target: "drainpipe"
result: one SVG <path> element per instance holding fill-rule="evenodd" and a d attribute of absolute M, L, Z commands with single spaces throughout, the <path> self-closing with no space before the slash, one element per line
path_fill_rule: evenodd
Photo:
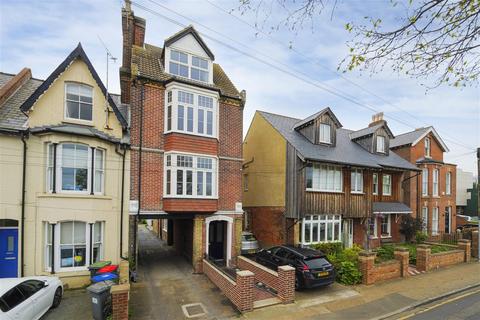
<path fill-rule="evenodd" d="M 21 140 L 23 144 L 23 157 L 22 180 L 22 189 L 21 212 L 21 277 L 25 276 L 24 275 L 24 257 L 25 237 L 24 239 L 25 231 L 25 206 L 26 184 L 26 162 L 27 148 L 27 144 L 25 138 L 26 133 L 22 131 L 21 136 Z"/>
<path fill-rule="evenodd" d="M 121 194 L 120 213 L 120 258 L 124 260 L 128 260 L 128 258 L 127 257 L 123 257 L 123 225 L 124 203 L 124 196 L 125 174 L 125 166 L 126 150 L 126 146 L 120 144 L 116 146 L 123 149 L 123 153 L 119 153 L 118 148 L 115 149 L 116 153 L 122 156 L 122 169 L 121 190 Z"/>

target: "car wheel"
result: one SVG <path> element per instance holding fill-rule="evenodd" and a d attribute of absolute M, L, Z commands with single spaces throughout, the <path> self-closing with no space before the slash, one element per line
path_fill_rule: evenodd
<path fill-rule="evenodd" d="M 62 299 L 62 289 L 59 287 L 58 287 L 55 292 L 53 301 L 52 306 L 52 308 L 57 308 L 60 303 Z"/>
<path fill-rule="evenodd" d="M 295 290 L 299 291 L 299 290 L 303 289 L 302 288 L 301 282 L 298 276 L 295 276 Z"/>

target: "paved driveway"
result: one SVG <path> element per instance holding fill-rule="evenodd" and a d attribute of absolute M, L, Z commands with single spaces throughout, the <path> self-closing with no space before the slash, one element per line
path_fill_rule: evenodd
<path fill-rule="evenodd" d="M 42 320 L 62 320 L 66 319 L 73 320 L 85 320 L 92 319 L 92 311 L 90 296 L 86 289 L 76 289 L 74 290 L 69 290 L 65 291 L 62 301 L 59 306 L 55 309 L 50 309 L 42 318 Z"/>
<path fill-rule="evenodd" d="M 172 248 L 168 246 L 143 226 L 139 226 L 139 281 L 132 284 L 130 305 L 131 319 L 137 320 L 156 319 L 189 319 L 183 310 L 187 311 L 187 314 L 194 315 L 206 313 L 202 316 L 195 317 L 192 319 L 224 319 L 238 314 L 227 298 L 203 275 L 192 274 L 192 267 L 184 258 L 175 254 Z"/>

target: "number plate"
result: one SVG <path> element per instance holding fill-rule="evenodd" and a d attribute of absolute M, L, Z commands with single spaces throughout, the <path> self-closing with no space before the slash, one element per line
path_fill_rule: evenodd
<path fill-rule="evenodd" d="M 317 275 L 317 277 L 321 277 L 328 276 L 329 274 L 329 272 L 327 271 L 321 271 L 323 272 L 319 272 Z"/>
<path fill-rule="evenodd" d="M 248 251 L 249 254 L 253 254 L 257 251 L 255 249 L 251 249 L 249 250 Z"/>

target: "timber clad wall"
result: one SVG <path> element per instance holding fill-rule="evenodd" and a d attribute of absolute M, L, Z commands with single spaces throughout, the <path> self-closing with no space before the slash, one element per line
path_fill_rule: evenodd
<path fill-rule="evenodd" d="M 331 140 L 331 144 L 328 144 L 328 146 L 333 147 L 336 145 L 336 125 L 332 118 L 331 118 L 329 114 L 325 113 L 319 117 L 314 120 L 314 124 L 306 126 L 300 129 L 299 132 L 307 138 L 311 142 L 315 144 L 321 144 L 319 135 L 320 131 L 319 129 L 321 123 L 325 124 L 329 124 L 331 129 L 330 136 Z"/>

